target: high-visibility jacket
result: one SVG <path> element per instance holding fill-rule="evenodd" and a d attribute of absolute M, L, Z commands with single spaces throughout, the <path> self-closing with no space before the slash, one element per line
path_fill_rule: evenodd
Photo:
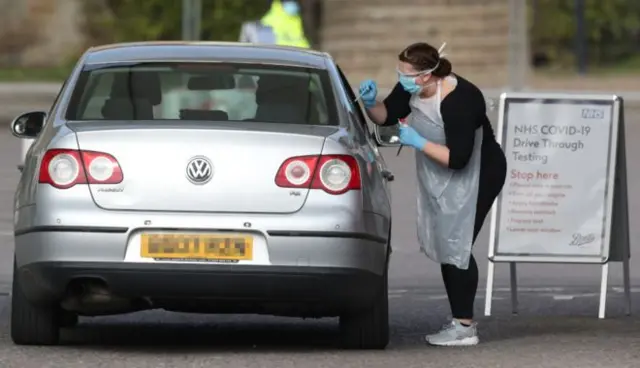
<path fill-rule="evenodd" d="M 304 48 L 309 48 L 310 44 L 304 34 L 301 15 L 291 16 L 284 11 L 280 0 L 274 0 L 270 9 L 259 22 L 248 22 L 243 24 L 239 41 L 244 42 L 281 45 L 286 46 L 292 46 Z"/>

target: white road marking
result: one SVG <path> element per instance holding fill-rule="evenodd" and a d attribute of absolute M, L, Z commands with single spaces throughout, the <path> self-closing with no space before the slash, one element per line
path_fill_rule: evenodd
<path fill-rule="evenodd" d="M 390 289 L 389 292 L 391 293 L 395 293 L 400 294 L 408 292 L 408 290 L 406 289 Z"/>
<path fill-rule="evenodd" d="M 549 288 L 518 288 L 517 291 L 518 294 L 523 293 L 550 294 L 564 294 L 571 291 L 571 290 L 580 289 L 584 290 L 584 287 L 571 287 L 567 288 L 563 287 L 551 287 Z M 502 288 L 498 289 L 494 289 L 494 293 L 499 292 L 511 292 L 511 288 Z M 611 290 L 615 292 L 622 293 L 624 288 L 620 287 L 610 287 L 610 291 Z M 631 293 L 636 293 L 640 292 L 640 288 L 631 288 Z M 599 295 L 599 293 L 583 293 L 578 295 Z M 481 289 L 479 288 L 477 292 L 480 293 L 485 293 L 485 289 Z"/>
<path fill-rule="evenodd" d="M 601 295 L 598 293 L 581 293 L 583 294 L 580 294 L 572 295 L 577 298 L 587 298 L 598 297 Z"/>
<path fill-rule="evenodd" d="M 620 293 L 624 293 L 624 288 L 622 287 L 614 287 L 611 289 L 615 292 Z M 638 288 L 630 287 L 630 292 L 632 293 L 636 293 L 640 292 L 640 288 Z"/>
<path fill-rule="evenodd" d="M 552 293 L 563 292 L 567 289 L 564 287 L 518 287 L 517 291 L 527 293 Z M 404 289 L 391 289 L 388 293 L 401 294 L 408 293 L 413 290 Z M 494 288 L 494 292 L 511 292 L 511 289 L 507 287 L 501 288 Z M 482 288 L 478 288 L 478 293 L 482 292 L 483 294 L 486 290 Z M 421 292 L 425 289 L 417 288 L 413 289 Z M 427 291 L 433 289 L 433 287 L 430 286 L 426 287 Z"/>
<path fill-rule="evenodd" d="M 556 295 L 560 294 L 564 294 L 575 288 L 571 287 L 567 288 L 563 287 L 520 287 L 516 290 L 518 294 L 525 293 L 550 294 Z M 391 289 L 388 294 L 412 294 L 412 290 L 402 289 Z M 510 293 L 512 289 L 508 288 L 495 288 L 493 293 Z M 434 290 L 431 286 L 424 289 L 416 288 L 415 292 L 422 294 Z M 611 287 L 611 290 L 618 293 L 624 292 L 623 287 Z M 632 293 L 640 293 L 640 287 L 636 288 L 631 288 Z M 597 293 L 584 293 L 579 295 L 589 296 L 596 295 L 600 295 Z M 486 290 L 482 288 L 478 288 L 477 293 L 480 294 L 484 294 Z M 1 231 L 0 235 L 2 235 Z M 579 287 L 583 289 L 585 288 Z"/>
<path fill-rule="evenodd" d="M 445 300 L 449 297 L 445 294 L 435 294 L 426 295 L 423 293 L 411 293 L 406 290 L 401 290 L 395 294 L 393 290 L 390 290 L 389 298 L 397 299 L 407 297 L 425 300 Z M 537 293 L 532 296 L 540 298 L 551 298 L 555 300 L 572 300 L 578 298 L 594 298 L 599 297 L 600 293 L 589 293 L 567 294 Z M 491 300 L 502 300 L 511 299 L 504 296 L 499 296 L 494 294 Z M 485 294 L 479 290 L 475 299 L 485 299 Z M 527 295 L 530 297 L 533 295 Z"/>
<path fill-rule="evenodd" d="M 554 300 L 572 300 L 576 298 L 588 298 L 599 297 L 600 293 L 584 293 L 582 294 L 576 294 L 556 295 L 550 295 L 552 296 Z M 543 296 L 550 296 L 548 295 L 540 295 Z"/>
<path fill-rule="evenodd" d="M 431 295 L 433 296 L 428 296 L 427 299 L 432 300 L 444 300 L 448 299 L 448 296 L 446 295 Z"/>
<path fill-rule="evenodd" d="M 517 290 L 519 292 L 543 292 L 541 293 L 548 292 L 561 292 L 565 291 L 565 287 L 518 287 Z M 494 288 L 494 292 L 511 292 L 511 288 Z"/>
<path fill-rule="evenodd" d="M 553 295 L 553 299 L 556 300 L 573 300 L 574 298 L 574 296 L 572 295 Z"/>
<path fill-rule="evenodd" d="M 427 299 L 436 300 L 441 300 L 445 299 L 445 301 L 448 297 L 446 295 L 443 295 L 439 296 L 430 297 Z M 493 295 L 492 300 L 505 300 L 508 298 L 504 297 L 498 296 L 494 296 Z M 478 294 L 475 299 L 477 300 L 486 298 L 484 294 Z"/>
<path fill-rule="evenodd" d="M 431 295 L 426 296 L 424 295 L 412 295 L 410 294 L 406 296 L 408 297 L 412 297 L 415 299 L 430 300 L 434 301 L 439 300 L 447 300 L 448 298 L 449 297 L 445 294 Z M 405 297 L 404 295 L 390 295 L 389 298 L 393 298 L 395 299 Z M 495 296 L 491 299 L 494 300 L 503 300 L 507 299 L 507 298 L 499 296 Z M 484 295 L 477 294 L 476 299 L 484 299 Z"/>

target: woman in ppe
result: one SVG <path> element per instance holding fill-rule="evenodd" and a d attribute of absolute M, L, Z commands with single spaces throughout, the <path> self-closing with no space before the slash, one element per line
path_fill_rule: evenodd
<path fill-rule="evenodd" d="M 441 271 L 453 317 L 439 332 L 426 336 L 428 344 L 443 346 L 460 346 L 475 345 L 479 342 L 476 324 L 473 320 L 474 303 L 478 282 L 478 267 L 470 250 L 494 201 L 502 189 L 506 175 L 506 161 L 504 153 L 496 140 L 486 112 L 486 102 L 479 88 L 460 76 L 452 73 L 452 64 L 440 54 L 445 45 L 439 50 L 426 43 L 415 43 L 400 52 L 397 70 L 399 82 L 383 102 L 376 101 L 377 90 L 376 83 L 371 80 L 361 82 L 360 93 L 370 119 L 382 126 L 397 125 L 399 119 L 407 117 L 406 124 L 400 124 L 400 144 L 414 148 L 416 153 L 416 170 L 418 186 L 417 226 L 420 248 L 428 257 L 441 265 Z"/>

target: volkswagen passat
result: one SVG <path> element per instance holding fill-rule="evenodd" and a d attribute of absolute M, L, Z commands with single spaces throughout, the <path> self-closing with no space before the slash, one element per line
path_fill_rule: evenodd
<path fill-rule="evenodd" d="M 388 182 L 394 178 L 386 168 L 348 81 L 328 54 L 300 49 L 223 43 L 166 43 L 119 44 L 90 49 L 83 55 L 59 93 L 50 111 L 24 113 L 10 125 L 15 136 L 35 140 L 27 155 L 15 199 L 15 257 L 10 334 L 16 344 L 57 344 L 62 327 L 72 327 L 80 316 L 112 315 L 150 309 L 199 313 L 247 313 L 299 317 L 339 316 L 341 336 L 346 347 L 384 349 L 388 341 L 387 267 L 389 262 L 391 218 Z"/>

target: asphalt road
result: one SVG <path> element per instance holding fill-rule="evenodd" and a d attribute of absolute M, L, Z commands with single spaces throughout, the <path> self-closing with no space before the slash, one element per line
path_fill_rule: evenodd
<path fill-rule="evenodd" d="M 63 367 L 269 367 L 452 367 L 639 367 L 640 360 L 640 289 L 633 289 L 633 315 L 625 317 L 620 265 L 612 264 L 611 269 L 607 319 L 597 320 L 600 270 L 598 266 L 522 265 L 518 267 L 520 294 L 520 314 L 511 316 L 508 288 L 508 266 L 497 266 L 493 316 L 483 317 L 486 276 L 487 232 L 486 226 L 474 251 L 481 269 L 481 281 L 476 308 L 482 343 L 475 348 L 457 349 L 427 347 L 421 337 L 440 326 L 449 312 L 440 277 L 439 267 L 418 252 L 414 219 L 415 205 L 415 185 L 413 156 L 408 149 L 398 158 L 394 149 L 383 149 L 384 156 L 396 176 L 393 186 L 394 216 L 393 243 L 395 250 L 392 261 L 390 287 L 392 342 L 385 352 L 347 352 L 336 348 L 337 320 L 304 320 L 249 316 L 208 316 L 173 314 L 157 311 L 82 320 L 79 328 L 64 331 L 65 346 L 46 348 L 13 346 L 8 333 L 9 297 L 13 246 L 12 231 L 12 199 L 18 176 L 16 166 L 20 143 L 2 129 L 0 142 L 0 368 Z M 629 108 L 627 116 L 627 129 L 632 255 L 640 249 L 640 199 L 634 190 L 640 183 L 640 152 L 635 143 L 640 136 L 640 109 Z M 631 258 L 632 286 L 640 286 L 640 269 Z"/>

